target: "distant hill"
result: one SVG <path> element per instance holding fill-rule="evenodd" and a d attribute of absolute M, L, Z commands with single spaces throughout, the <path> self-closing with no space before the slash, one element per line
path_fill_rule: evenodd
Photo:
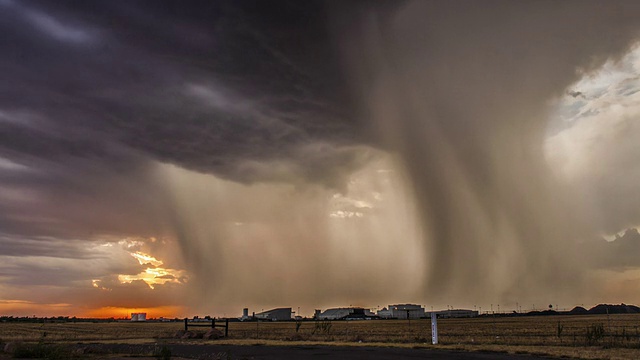
<path fill-rule="evenodd" d="M 567 315 L 585 315 L 618 314 L 635 314 L 640 313 L 640 307 L 633 305 L 628 305 L 623 303 L 618 305 L 608 304 L 599 304 L 593 307 L 588 310 L 581 306 L 577 306 L 569 311 L 560 311 L 560 312 L 553 310 L 535 311 L 531 311 L 525 314 L 531 316 Z"/>
<path fill-rule="evenodd" d="M 633 314 L 640 313 L 640 307 L 633 305 L 619 304 L 621 305 L 600 304 L 588 310 L 588 314 Z"/>
<path fill-rule="evenodd" d="M 589 313 L 588 310 L 583 307 L 579 306 L 575 306 L 571 311 L 570 309 L 569 314 L 574 315 L 584 315 Z"/>
<path fill-rule="evenodd" d="M 542 311 L 531 311 L 527 313 L 527 315 L 532 316 L 543 316 L 556 315 L 560 314 L 556 311 L 554 310 L 546 310 Z"/>

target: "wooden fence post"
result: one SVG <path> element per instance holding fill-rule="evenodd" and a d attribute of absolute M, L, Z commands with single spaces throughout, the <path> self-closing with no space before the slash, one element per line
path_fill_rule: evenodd
<path fill-rule="evenodd" d="M 225 318 L 225 338 L 228 337 L 229 321 L 228 317 L 226 320 Z"/>
<path fill-rule="evenodd" d="M 188 330 L 188 319 L 186 318 L 184 318 L 184 329 L 186 333 Z"/>

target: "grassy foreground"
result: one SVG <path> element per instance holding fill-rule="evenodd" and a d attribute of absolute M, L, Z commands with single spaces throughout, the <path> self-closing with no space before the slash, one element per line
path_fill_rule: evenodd
<path fill-rule="evenodd" d="M 229 338 L 215 341 L 220 344 L 249 345 L 313 345 L 384 346 L 502 352 L 545 355 L 585 359 L 640 359 L 640 315 L 628 315 L 579 316 L 497 317 L 466 319 L 440 319 L 438 323 L 440 344 L 436 346 L 431 345 L 430 320 L 399 321 L 395 320 L 314 322 L 254 322 L 230 323 Z M 0 323 L 0 342 L 18 341 L 56 343 L 108 342 L 125 343 L 170 343 L 185 342 L 202 344 L 204 340 L 184 340 L 174 339 L 174 334 L 183 328 L 183 323 L 159 323 L 154 322 L 138 323 L 123 322 L 109 323 L 10 323 Z"/>

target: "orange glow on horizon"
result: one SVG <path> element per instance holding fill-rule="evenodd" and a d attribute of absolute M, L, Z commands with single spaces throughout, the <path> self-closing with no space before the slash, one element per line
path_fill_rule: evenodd
<path fill-rule="evenodd" d="M 63 316 L 87 318 L 130 318 L 132 312 L 142 312 L 147 313 L 147 318 L 150 319 L 163 317 L 170 318 L 182 318 L 188 313 L 187 308 L 182 306 L 133 307 L 103 307 L 94 309 L 90 309 L 81 307 L 75 307 L 70 304 L 41 304 L 28 301 L 18 300 L 0 300 L 0 316 L 30 317 L 34 316 L 39 317 L 50 317 Z"/>
<path fill-rule="evenodd" d="M 160 306 L 156 307 L 130 307 L 132 308 L 124 307 L 104 307 L 88 311 L 82 316 L 93 318 L 130 318 L 131 313 L 146 313 L 148 319 L 164 317 L 167 318 L 183 317 L 187 312 L 185 307 L 179 306 Z"/>
<path fill-rule="evenodd" d="M 68 316 L 72 305 L 65 303 L 58 303 L 44 304 L 23 300 L 0 300 L 0 315 L 5 316 L 15 316 L 19 317 L 26 316 L 36 316 L 40 317 L 45 316 Z"/>

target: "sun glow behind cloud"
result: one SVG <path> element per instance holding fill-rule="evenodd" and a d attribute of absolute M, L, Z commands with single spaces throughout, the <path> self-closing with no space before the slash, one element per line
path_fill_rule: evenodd
<path fill-rule="evenodd" d="M 150 264 L 154 266 L 159 266 L 163 264 L 163 262 L 150 255 L 146 254 L 143 253 L 138 251 L 139 252 L 131 253 L 132 258 L 133 257 L 137 259 L 140 264 L 141 265 Z"/>
<path fill-rule="evenodd" d="M 5 254 L 2 270 L 15 286 L 8 285 L 0 286 L 0 315 L 29 316 L 74 316 L 123 317 L 121 309 L 138 308 L 150 309 L 149 314 L 153 317 L 185 314 L 178 301 L 180 288 L 186 284 L 188 276 L 186 271 L 181 269 L 171 241 L 167 238 L 133 237 L 122 239 L 110 236 L 97 236 L 96 240 L 78 242 L 73 252 L 66 247 L 59 248 L 68 242 L 61 242 L 55 250 L 42 246 L 42 239 L 22 241 L 23 246 L 30 241 L 40 246 L 42 256 L 20 257 Z M 38 297 L 28 295 L 37 288 Z M 38 276 L 26 276 L 29 272 L 37 272 Z M 2 298 L 2 294 L 12 296 Z"/>
<path fill-rule="evenodd" d="M 162 285 L 168 283 L 172 283 L 181 284 L 187 281 L 186 271 L 160 267 L 164 262 L 149 254 L 139 251 L 131 252 L 130 250 L 129 254 L 138 261 L 139 265 L 150 265 L 143 271 L 135 275 L 127 274 L 118 274 L 118 281 L 122 284 L 129 284 L 134 281 L 141 280 L 145 282 L 151 289 L 155 289 L 155 285 Z M 145 243 L 135 240 L 120 242 L 125 245 L 127 249 L 139 247 Z M 100 286 L 100 280 L 92 280 L 93 287 L 107 289 Z M 157 239 L 151 238 L 148 240 L 153 243 Z"/>
<path fill-rule="evenodd" d="M 640 170 L 636 166 L 640 151 L 640 121 L 640 46 L 636 45 L 627 55 L 616 61 L 610 60 L 596 72 L 587 75 L 569 88 L 565 96 L 558 100 L 549 127 L 549 136 L 545 145 L 546 158 L 558 177 L 585 203 L 580 206 L 593 220 L 589 222 L 601 228 L 596 231 L 610 239 L 628 227 L 638 227 L 637 219 L 640 214 L 636 209 L 636 197 L 629 195 L 637 193 L 637 185 L 640 181 Z"/>
<path fill-rule="evenodd" d="M 180 270 L 157 268 L 148 268 L 144 271 L 136 275 L 118 275 L 118 280 L 122 283 L 130 283 L 137 280 L 143 280 L 151 289 L 155 289 L 154 285 L 170 283 L 182 283 L 181 279 L 184 278 L 185 272 Z"/>
<path fill-rule="evenodd" d="M 585 249 L 586 257 L 605 258 L 595 268 L 585 269 L 590 281 L 591 296 L 599 302 L 617 302 L 621 299 L 638 299 L 640 295 L 636 286 L 640 276 L 640 270 L 632 256 L 624 256 L 621 251 L 633 255 L 636 244 L 633 240 L 620 240 L 627 229 L 639 227 L 640 212 L 637 207 L 640 170 L 637 165 L 640 155 L 640 44 L 636 44 L 626 55 L 618 59 L 610 59 L 598 70 L 588 74 L 567 89 L 566 93 L 554 103 L 545 144 L 545 155 L 550 166 L 559 180 L 574 200 L 572 211 L 587 220 L 583 224 L 593 235 L 593 239 L 583 239 L 581 247 L 595 246 L 592 255 Z M 603 243 L 602 238 L 610 243 Z"/>

